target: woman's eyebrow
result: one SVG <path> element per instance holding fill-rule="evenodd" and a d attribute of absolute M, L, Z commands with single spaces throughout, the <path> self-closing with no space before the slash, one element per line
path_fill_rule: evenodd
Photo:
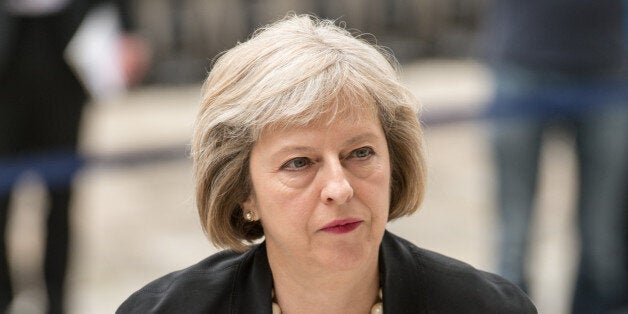
<path fill-rule="evenodd" d="M 349 139 L 350 140 L 345 141 L 345 145 L 348 146 L 353 145 L 360 142 L 364 141 L 371 140 L 375 139 L 377 137 L 374 133 L 368 132 L 366 133 L 360 134 Z"/>
<path fill-rule="evenodd" d="M 313 147 L 309 146 L 292 145 L 288 145 L 281 148 L 272 154 L 273 156 L 277 156 L 288 153 L 292 153 L 296 152 L 303 153 L 311 153 L 316 151 Z"/>
<path fill-rule="evenodd" d="M 311 153 L 316 152 L 315 148 L 311 146 L 301 145 L 287 145 L 282 147 L 271 155 L 275 157 L 288 153 Z M 359 134 L 351 138 L 344 142 L 344 145 L 347 146 L 355 145 L 357 143 L 365 141 L 372 140 L 376 138 L 376 134 L 369 132 L 365 133 Z"/>

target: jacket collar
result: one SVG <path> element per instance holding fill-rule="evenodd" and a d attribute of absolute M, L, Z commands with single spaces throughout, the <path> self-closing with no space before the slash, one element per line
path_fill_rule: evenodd
<path fill-rule="evenodd" d="M 383 304 L 385 313 L 419 313 L 424 311 L 427 305 L 426 294 L 427 288 L 423 278 L 424 269 L 416 261 L 417 259 L 410 250 L 408 245 L 401 239 L 386 230 L 385 232 L 380 249 L 380 280 L 382 284 L 383 294 Z"/>
<path fill-rule="evenodd" d="M 272 275 L 267 256 L 266 247 L 264 242 L 245 253 L 244 260 L 239 266 L 236 277 L 234 279 L 234 286 L 231 297 L 231 305 L 232 311 L 229 313 L 272 313 L 272 308 L 271 304 L 272 300 L 271 294 L 272 288 Z"/>
<path fill-rule="evenodd" d="M 401 239 L 386 231 L 381 244 L 379 254 L 380 280 L 383 291 L 383 297 L 384 313 L 417 313 L 417 309 L 425 309 L 426 304 L 425 295 L 426 288 L 420 274 L 425 271 L 416 262 L 414 257 L 408 246 L 403 243 Z M 244 254 L 242 262 L 239 266 L 232 291 L 231 300 L 232 313 L 272 313 L 271 305 L 272 275 L 268 261 L 265 243 L 256 246 Z"/>

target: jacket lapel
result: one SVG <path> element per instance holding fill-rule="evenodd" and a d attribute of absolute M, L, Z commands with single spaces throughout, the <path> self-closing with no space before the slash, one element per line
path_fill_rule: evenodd
<path fill-rule="evenodd" d="M 268 262 L 265 244 L 263 243 L 248 251 L 245 259 L 240 265 L 234 282 L 235 282 L 231 297 L 231 308 L 230 313 L 271 313 L 272 309 L 271 307 L 272 275 Z"/>
<path fill-rule="evenodd" d="M 427 306 L 426 293 L 428 288 L 425 284 L 424 274 L 425 270 L 416 261 L 416 257 L 409 251 L 408 246 L 403 244 L 398 237 L 386 231 L 384 235 L 380 249 L 380 270 L 383 293 L 384 313 L 427 313 Z"/>

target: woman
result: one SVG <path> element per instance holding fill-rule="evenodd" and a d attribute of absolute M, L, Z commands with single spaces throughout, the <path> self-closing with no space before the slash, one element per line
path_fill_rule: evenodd
<path fill-rule="evenodd" d="M 419 248 L 385 231 L 387 221 L 415 212 L 422 200 L 425 178 L 421 131 L 417 116 L 417 101 L 401 84 L 394 69 L 381 51 L 349 34 L 329 21 L 320 21 L 308 16 L 291 16 L 259 31 L 250 40 L 235 47 L 219 58 L 205 83 L 192 146 L 197 182 L 197 203 L 202 224 L 213 244 L 230 249 L 214 255 L 194 266 L 159 279 L 132 295 L 119 309 L 119 313 L 173 312 L 206 313 L 381 313 L 423 312 L 536 313 L 535 308 L 520 290 L 498 276 L 479 271 L 463 263 Z M 251 244 L 262 237 L 266 240 L 260 244 Z"/>

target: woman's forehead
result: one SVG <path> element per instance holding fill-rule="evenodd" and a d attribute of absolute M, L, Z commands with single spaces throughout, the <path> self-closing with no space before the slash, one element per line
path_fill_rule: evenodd
<path fill-rule="evenodd" d="M 384 132 L 378 119 L 365 113 L 360 123 L 356 123 L 356 120 L 350 117 L 337 117 L 330 123 L 319 121 L 307 125 L 269 129 L 262 133 L 253 146 L 253 150 L 263 147 L 262 151 L 271 152 L 282 153 L 298 151 L 308 151 L 313 152 L 315 147 L 320 147 L 321 144 L 325 143 L 333 145 L 352 146 L 359 142 L 378 142 L 381 140 L 387 141 Z"/>
<path fill-rule="evenodd" d="M 328 127 L 338 123 L 349 122 L 355 124 L 360 124 L 367 123 L 379 120 L 376 103 L 372 100 L 345 99 L 347 100 L 337 100 L 331 103 L 324 105 L 312 106 L 305 111 L 299 114 L 281 119 L 273 123 L 270 123 L 263 127 L 262 132 L 271 131 L 276 131 L 284 129 L 319 127 Z"/>

